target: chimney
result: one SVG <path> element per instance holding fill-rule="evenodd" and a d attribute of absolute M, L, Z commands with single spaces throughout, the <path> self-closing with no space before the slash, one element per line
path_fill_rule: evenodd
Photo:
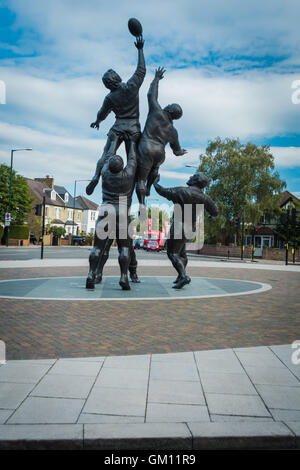
<path fill-rule="evenodd" d="M 55 188 L 54 187 L 54 178 L 50 178 L 49 174 L 48 176 L 47 174 L 45 178 L 35 178 L 35 181 L 38 181 L 44 184 L 51 189 Z"/>

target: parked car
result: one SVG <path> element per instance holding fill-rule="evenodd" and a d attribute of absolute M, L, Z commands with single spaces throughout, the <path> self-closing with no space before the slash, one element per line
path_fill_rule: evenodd
<path fill-rule="evenodd" d="M 136 239 L 138 240 L 134 240 L 134 249 L 139 249 L 143 248 L 144 242 L 144 240 L 142 239 Z"/>
<path fill-rule="evenodd" d="M 160 250 L 160 249 L 159 245 L 157 241 L 149 241 L 147 245 L 147 251 L 155 251 L 159 252 Z"/>
<path fill-rule="evenodd" d="M 73 235 L 72 238 L 72 245 L 78 246 L 82 246 L 85 245 L 85 237 L 83 236 Z"/>

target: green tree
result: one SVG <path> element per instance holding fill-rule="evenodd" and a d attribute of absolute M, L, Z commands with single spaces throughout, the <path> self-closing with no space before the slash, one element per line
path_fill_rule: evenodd
<path fill-rule="evenodd" d="M 212 220 L 206 219 L 206 242 L 214 243 L 219 241 L 226 244 L 232 242 L 235 230 L 234 221 L 236 217 L 244 218 L 246 224 L 256 225 L 263 215 L 270 218 L 279 211 L 280 195 L 286 183 L 280 179 L 279 174 L 275 171 L 274 158 L 267 145 L 257 146 L 249 142 L 245 145 L 237 139 L 228 139 L 222 140 L 218 137 L 214 141 L 210 141 L 205 154 L 200 155 L 200 164 L 198 170 L 206 174 L 210 180 L 210 185 L 207 194 L 217 203 L 219 210 L 219 216 Z"/>
<path fill-rule="evenodd" d="M 22 225 L 27 219 L 28 214 L 31 212 L 33 199 L 30 194 L 28 185 L 25 178 L 17 174 L 13 169 L 12 176 L 12 186 L 11 213 L 11 218 L 12 224 Z M 4 164 L 0 164 L 0 221 L 4 223 L 5 213 L 8 212 L 9 202 L 10 167 Z"/>
<path fill-rule="evenodd" d="M 51 226 L 48 231 L 48 233 L 53 233 L 54 236 L 62 237 L 65 236 L 66 231 L 64 227 L 55 226 Z"/>

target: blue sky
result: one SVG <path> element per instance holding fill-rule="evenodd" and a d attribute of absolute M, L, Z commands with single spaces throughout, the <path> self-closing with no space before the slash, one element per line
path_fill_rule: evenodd
<path fill-rule="evenodd" d="M 161 169 L 161 183 L 166 186 L 182 185 L 194 170 L 184 165 L 197 165 L 199 154 L 205 151 L 208 141 L 217 137 L 239 137 L 242 142 L 251 141 L 258 145 L 269 144 L 275 159 L 276 168 L 287 183 L 287 189 L 300 197 L 300 104 L 292 103 L 293 83 L 300 79 L 300 34 L 299 29 L 300 3 L 295 0 L 238 1 L 154 0 L 150 2 L 133 0 L 109 2 L 101 0 L 39 0 L 0 0 L 0 79 L 6 83 L 6 104 L 0 104 L 0 161 L 9 163 L 11 148 L 33 147 L 33 152 L 16 153 L 15 167 L 18 172 L 31 178 L 49 175 L 54 176 L 56 184 L 66 186 L 72 193 L 74 180 L 91 178 L 98 157 L 102 152 L 107 133 L 114 120 L 112 114 L 100 127 L 99 133 L 88 126 L 93 121 L 107 91 L 100 80 L 103 73 L 109 68 L 115 68 L 126 81 L 136 66 L 137 53 L 127 27 L 129 17 L 138 17 L 143 24 L 147 67 L 147 75 L 140 93 L 141 125 L 145 122 L 147 111 L 147 91 L 157 66 L 164 66 L 167 70 L 164 80 L 160 82 L 159 99 L 162 106 L 174 102 L 180 103 L 183 109 L 183 118 L 175 123 L 182 146 L 188 150 L 186 157 L 174 157 L 168 147 L 166 160 Z M 101 200 L 100 184 L 91 198 L 97 202 Z M 78 183 L 78 193 L 84 194 L 85 183 Z M 153 201 L 158 197 L 153 189 L 151 194 Z"/>

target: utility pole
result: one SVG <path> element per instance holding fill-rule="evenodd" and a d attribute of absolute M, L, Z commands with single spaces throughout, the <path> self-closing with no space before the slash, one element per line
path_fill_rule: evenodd
<path fill-rule="evenodd" d="M 43 209 L 43 214 L 42 231 L 42 235 L 41 252 L 41 259 L 43 259 L 44 249 L 44 242 L 45 224 L 45 196 L 43 196 L 43 205 L 42 203 Z"/>
<path fill-rule="evenodd" d="M 287 211 L 286 226 L 286 260 L 285 264 L 288 265 L 288 258 L 289 250 L 288 252 L 289 235 L 289 230 L 290 214 L 290 210 L 288 207 Z"/>
<path fill-rule="evenodd" d="M 245 222 L 244 217 L 243 215 L 242 224 L 242 232 L 241 247 L 241 260 L 243 260 L 244 254 L 244 224 Z"/>

